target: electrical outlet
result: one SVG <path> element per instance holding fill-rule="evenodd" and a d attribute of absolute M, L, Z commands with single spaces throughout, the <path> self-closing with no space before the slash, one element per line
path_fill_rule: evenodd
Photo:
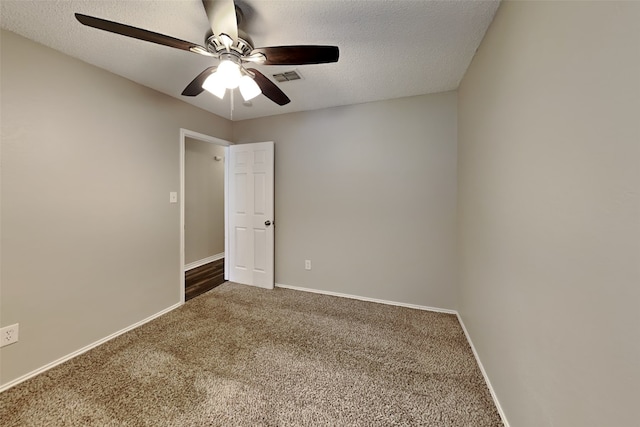
<path fill-rule="evenodd" d="M 0 347 L 2 347 L 18 342 L 19 334 L 19 324 L 15 324 L 13 325 L 7 326 L 0 329 Z"/>
<path fill-rule="evenodd" d="M 311 270 L 311 260 L 305 260 L 305 270 Z"/>

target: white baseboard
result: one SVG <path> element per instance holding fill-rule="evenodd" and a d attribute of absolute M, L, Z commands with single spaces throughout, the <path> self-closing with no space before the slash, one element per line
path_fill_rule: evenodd
<path fill-rule="evenodd" d="M 185 272 L 209 263 L 215 261 L 219 260 L 225 257 L 225 252 L 224 252 L 217 254 L 185 265 L 184 270 Z"/>
<path fill-rule="evenodd" d="M 490 393 L 498 411 L 502 421 L 505 427 L 510 427 L 508 421 L 504 412 L 499 402 L 495 392 L 492 386 L 488 376 L 481 361 L 469 334 L 459 313 L 456 313 L 459 322 L 462 328 L 468 342 L 471 348 L 477 363 L 479 367 L 490 392 Z"/>
<path fill-rule="evenodd" d="M 183 305 L 183 303 L 177 303 L 136 323 L 129 326 L 112 334 L 71 353 L 43 366 L 5 384 L 0 385 L 0 392 L 2 392 L 17 385 L 22 382 L 46 371 L 75 357 L 80 355 L 116 337 L 134 329 Z"/>
<path fill-rule="evenodd" d="M 389 305 L 398 306 L 420 310 L 437 312 L 457 315 L 457 311 L 448 309 L 424 306 L 406 303 L 384 300 L 354 295 L 335 292 L 315 289 L 293 286 L 276 283 L 276 287 L 308 292 L 321 294 L 340 297 L 353 299 Z"/>

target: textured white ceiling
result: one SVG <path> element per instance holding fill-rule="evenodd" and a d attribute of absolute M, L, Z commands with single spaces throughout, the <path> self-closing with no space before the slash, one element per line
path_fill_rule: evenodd
<path fill-rule="evenodd" d="M 448 0 L 444 1 L 375 0 L 345 1 L 323 0 L 237 0 L 247 19 L 247 29 L 256 47 L 302 44 L 337 45 L 340 49 L 339 63 L 293 67 L 283 66 L 256 66 L 267 76 L 296 68 L 304 80 L 276 84 L 291 98 L 291 103 L 282 107 L 261 96 L 253 100 L 251 106 L 244 106 L 237 89 L 232 101 L 229 95 L 221 100 L 205 92 L 194 98 L 182 97 L 181 92 L 192 79 L 207 67 L 218 62 L 214 59 L 82 26 L 74 17 L 75 11 L 203 44 L 208 23 L 201 0 L 89 1 L 66 1 L 0 0 L 0 23 L 3 28 L 229 119 L 236 120 L 452 90 L 456 89 L 499 5 L 499 1 Z"/>

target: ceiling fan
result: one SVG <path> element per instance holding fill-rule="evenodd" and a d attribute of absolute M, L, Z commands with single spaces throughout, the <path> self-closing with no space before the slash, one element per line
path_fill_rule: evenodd
<path fill-rule="evenodd" d="M 182 92 L 182 96 L 196 96 L 206 90 L 223 99 L 227 89 L 234 89 L 238 86 L 244 100 L 249 101 L 261 93 L 277 104 L 283 106 L 291 101 L 269 78 L 254 68 L 245 68 L 245 64 L 282 65 L 300 65 L 338 62 L 339 50 L 337 46 L 307 45 L 300 45 L 254 48 L 251 38 L 241 27 L 243 16 L 241 9 L 236 6 L 233 0 L 202 0 L 213 34 L 206 38 L 204 46 L 143 29 L 91 16 L 75 13 L 76 19 L 84 25 L 106 31 L 219 59 L 219 64 L 206 69 L 195 78 Z"/>

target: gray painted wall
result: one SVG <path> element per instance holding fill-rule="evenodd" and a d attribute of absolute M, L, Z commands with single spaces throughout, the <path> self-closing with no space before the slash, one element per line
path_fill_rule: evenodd
<path fill-rule="evenodd" d="M 224 162 L 225 150 L 223 146 L 186 137 L 185 142 L 185 264 L 195 262 L 224 252 Z M 217 156 L 223 159 L 217 161 L 213 158 Z"/>
<path fill-rule="evenodd" d="M 456 93 L 447 93 L 414 97 L 234 122 L 234 141 L 241 143 L 275 140 L 275 260 L 275 275 L 277 283 L 399 302 L 455 309 L 456 127 Z M 312 260 L 312 271 L 304 270 L 304 259 Z"/>
<path fill-rule="evenodd" d="M 640 4 L 634 2 L 503 2 L 459 89 L 459 160 L 460 312 L 512 427 L 569 426 L 637 426 L 640 391 L 640 24 Z"/>
<path fill-rule="evenodd" d="M 225 139 L 231 139 L 231 122 L 3 30 L 1 36 L 2 137 L 1 204 L 1 325 L 20 323 L 20 342 L 0 349 L 1 382 L 5 383 L 120 330 L 179 302 L 179 204 L 169 204 L 169 191 L 179 191 L 179 131 L 181 127 Z"/>

